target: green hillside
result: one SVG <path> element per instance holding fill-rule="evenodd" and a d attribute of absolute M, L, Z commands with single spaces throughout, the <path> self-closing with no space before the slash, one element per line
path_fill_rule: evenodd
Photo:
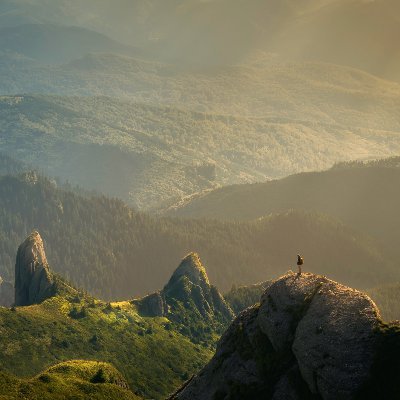
<path fill-rule="evenodd" d="M 0 325 L 3 333 L 0 339 L 0 368 L 18 376 L 31 376 L 58 362 L 79 359 L 110 362 L 125 376 L 132 390 L 152 398 L 163 398 L 186 379 L 188 374 L 194 373 L 207 361 L 211 354 L 211 350 L 203 346 L 195 345 L 187 338 L 175 330 L 167 318 L 144 318 L 139 315 L 135 306 L 129 302 L 105 303 L 80 294 L 73 296 L 55 296 L 38 305 L 8 309 L 0 307 Z"/>
<path fill-rule="evenodd" d="M 126 298 L 143 295 L 162 288 L 176 268 L 177 260 L 192 251 L 199 253 L 208 269 L 210 279 L 222 290 L 226 291 L 234 284 L 248 284 L 267 280 L 292 268 L 297 253 L 302 251 L 307 259 L 307 269 L 330 275 L 334 278 L 358 287 L 372 287 L 382 283 L 390 282 L 398 275 L 376 242 L 331 218 L 316 213 L 289 212 L 252 222 L 237 223 L 201 220 L 185 220 L 156 217 L 134 212 L 120 201 L 96 196 L 83 196 L 57 188 L 54 182 L 31 173 L 18 177 L 0 177 L 0 275 L 7 281 L 14 281 L 15 252 L 18 246 L 33 229 L 39 229 L 46 244 L 48 260 L 58 273 L 97 296 L 107 299 Z"/>
<path fill-rule="evenodd" d="M 110 365 L 105 363 L 85 361 L 70 361 L 55 365 L 31 379 L 20 379 L 0 370 L 0 398 L 5 400 L 18 399 L 34 400 L 39 399 L 47 400 L 84 399 L 89 397 L 94 400 L 108 400 L 113 398 L 117 398 L 123 400 L 139 400 L 139 397 L 135 395 L 129 390 L 125 381 L 121 374 Z"/>

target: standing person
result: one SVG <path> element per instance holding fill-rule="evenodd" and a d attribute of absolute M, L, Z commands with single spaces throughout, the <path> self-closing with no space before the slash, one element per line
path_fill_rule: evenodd
<path fill-rule="evenodd" d="M 302 272 L 302 268 L 300 267 L 304 264 L 304 260 L 301 255 L 300 256 L 298 253 L 297 258 L 298 274 L 300 275 Z"/>

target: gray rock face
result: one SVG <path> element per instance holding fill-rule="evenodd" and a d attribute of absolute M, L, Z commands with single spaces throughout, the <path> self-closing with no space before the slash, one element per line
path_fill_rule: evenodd
<path fill-rule="evenodd" d="M 324 277 L 306 273 L 300 275 L 290 272 L 270 285 L 262 297 L 261 304 L 245 311 L 236 319 L 220 341 L 214 359 L 173 399 L 188 400 L 207 400 L 224 399 L 229 400 L 256 399 L 293 400 L 311 398 L 329 400 L 354 399 L 357 393 L 370 377 L 373 360 L 378 347 L 376 331 L 380 322 L 379 312 L 372 300 L 364 294 L 336 283 Z"/>
<path fill-rule="evenodd" d="M 270 286 L 261 299 L 261 304 L 258 319 L 259 324 L 262 330 L 270 339 L 274 347 L 277 351 L 290 347 L 293 342 L 298 323 L 303 317 L 315 293 L 323 284 L 329 282 L 326 278 L 319 276 L 308 274 L 296 275 L 298 274 L 287 274 Z"/>
<path fill-rule="evenodd" d="M 316 293 L 305 315 L 298 324 L 292 348 L 304 379 L 313 393 L 320 393 L 324 399 L 331 400 L 349 399 L 368 378 L 370 368 L 374 360 L 374 350 L 376 343 L 374 331 L 378 324 L 379 312 L 369 297 L 364 294 L 333 282 L 327 282 Z"/>
<path fill-rule="evenodd" d="M 41 236 L 36 230 L 20 245 L 17 254 L 15 272 L 15 306 L 27 306 L 40 303 L 54 294 L 54 281 L 48 265 Z"/>
<path fill-rule="evenodd" d="M 165 316 L 168 312 L 168 307 L 163 296 L 161 292 L 156 292 L 145 297 L 139 300 L 134 300 L 134 303 L 137 304 L 139 313 L 143 316 L 150 317 L 160 317 Z"/>

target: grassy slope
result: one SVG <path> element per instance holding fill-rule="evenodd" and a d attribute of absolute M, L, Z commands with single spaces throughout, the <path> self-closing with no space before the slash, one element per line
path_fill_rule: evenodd
<path fill-rule="evenodd" d="M 187 375 L 198 371 L 211 355 L 211 350 L 193 344 L 186 338 L 172 329 L 166 318 L 142 318 L 138 315 L 134 306 L 127 302 L 109 305 L 83 297 L 70 299 L 58 296 L 46 301 L 40 305 L 10 309 L 0 308 L 0 324 L 2 332 L 0 340 L 0 367 L 8 372 L 21 376 L 31 376 L 56 363 L 73 359 L 80 359 L 110 362 L 124 375 L 133 391 L 157 399 L 162 398 L 187 379 Z"/>
<path fill-rule="evenodd" d="M 12 281 L 16 250 L 24 238 L 35 228 L 39 230 L 45 241 L 47 256 L 51 267 L 77 285 L 102 298 L 130 298 L 158 290 L 167 282 L 182 257 L 192 251 L 199 253 L 207 269 L 211 281 L 221 290 L 229 290 L 233 283 L 248 284 L 267 280 L 292 268 L 297 252 L 304 253 L 308 270 L 328 274 L 334 278 L 358 287 L 372 287 L 394 280 L 397 273 L 386 260 L 378 245 L 367 237 L 324 215 L 312 213 L 290 212 L 252 222 L 237 223 L 200 220 L 186 220 L 158 218 L 134 212 L 121 202 L 100 197 L 85 198 L 70 192 L 58 189 L 50 181 L 40 178 L 36 181 L 23 178 L 4 177 L 0 181 L 0 256 L 1 274 L 4 279 Z"/>
<path fill-rule="evenodd" d="M 0 370 L 0 398 L 4 400 L 19 399 L 33 400 L 40 399 L 47 400 L 84 399 L 89 397 L 94 400 L 107 400 L 113 398 L 117 398 L 123 400 L 139 400 L 139 398 L 126 388 L 124 379 L 116 369 L 110 365 L 105 363 L 78 360 L 58 364 L 48 369 L 31 379 L 23 379 L 15 377 Z"/>

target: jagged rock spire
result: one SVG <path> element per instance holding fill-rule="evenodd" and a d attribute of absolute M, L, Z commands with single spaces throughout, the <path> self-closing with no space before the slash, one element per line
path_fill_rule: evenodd
<path fill-rule="evenodd" d="M 207 274 L 206 270 L 202 264 L 199 255 L 196 253 L 190 253 L 183 259 L 178 267 L 173 274 L 167 286 L 171 284 L 176 281 L 183 276 L 186 276 L 192 283 L 200 286 L 201 287 L 206 286 L 210 286 L 210 283 Z"/>
<path fill-rule="evenodd" d="M 50 271 L 45 253 L 42 239 L 38 231 L 33 231 L 23 243 L 19 247 L 16 260 L 15 271 L 15 306 L 26 306 L 39 303 L 50 297 L 54 294 L 54 282 L 53 277 Z"/>

